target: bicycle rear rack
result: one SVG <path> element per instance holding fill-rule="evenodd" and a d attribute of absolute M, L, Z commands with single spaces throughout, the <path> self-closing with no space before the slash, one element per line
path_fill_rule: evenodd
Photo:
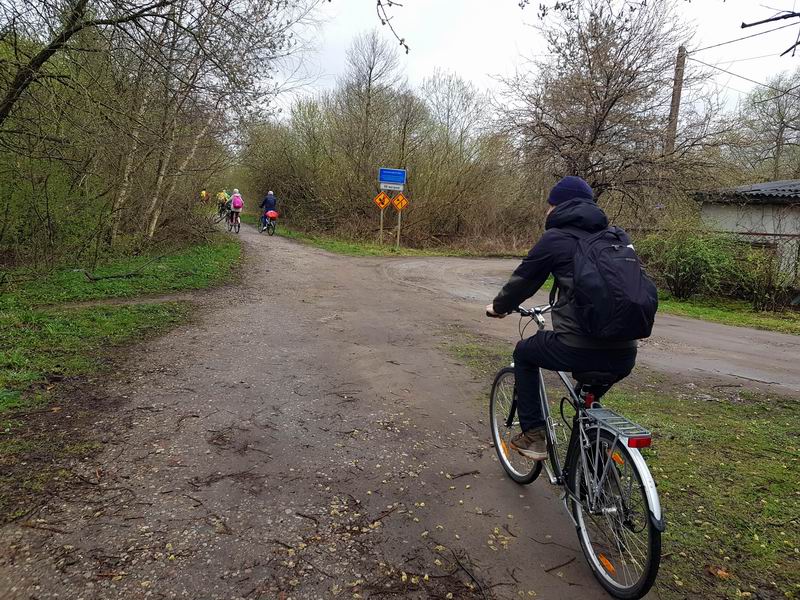
<path fill-rule="evenodd" d="M 652 438 L 651 432 L 643 427 L 631 421 L 625 417 L 607 408 L 590 408 L 585 411 L 588 416 L 620 438 L 624 439 L 627 446 L 636 448 L 649 446 Z"/>

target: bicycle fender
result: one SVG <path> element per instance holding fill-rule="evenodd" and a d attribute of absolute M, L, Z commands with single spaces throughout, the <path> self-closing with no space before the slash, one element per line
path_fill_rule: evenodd
<path fill-rule="evenodd" d="M 634 448 L 628 448 L 628 451 L 641 477 L 650 510 L 650 518 L 655 528 L 660 531 L 664 531 L 665 526 L 662 514 L 660 502 L 655 482 L 645 461 L 639 450 Z"/>

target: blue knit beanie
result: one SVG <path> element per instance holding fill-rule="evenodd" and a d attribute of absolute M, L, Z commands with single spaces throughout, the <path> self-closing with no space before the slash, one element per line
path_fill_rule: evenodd
<path fill-rule="evenodd" d="M 587 182 L 581 178 L 576 176 L 568 176 L 561 179 L 551 190 L 548 197 L 548 203 L 555 206 L 567 201 L 578 198 L 594 200 L 593 190 Z"/>

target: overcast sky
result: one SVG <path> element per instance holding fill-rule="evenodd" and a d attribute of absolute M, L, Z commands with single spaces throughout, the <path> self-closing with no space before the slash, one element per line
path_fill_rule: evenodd
<path fill-rule="evenodd" d="M 497 88 L 497 77 L 513 73 L 522 56 L 541 54 L 545 49 L 540 34 L 530 25 L 537 22 L 535 8 L 537 0 L 524 10 L 520 9 L 517 0 L 402 0 L 403 6 L 392 10 L 394 26 L 407 40 L 412 51 L 407 55 L 401 53 L 401 64 L 409 81 L 418 84 L 437 67 L 454 72 L 482 88 Z M 346 51 L 355 35 L 376 27 L 390 42 L 397 43 L 387 27 L 381 27 L 375 11 L 375 0 L 333 0 L 322 5 L 316 14 L 321 23 L 306 37 L 313 39 L 314 50 L 304 55 L 301 93 L 333 87 L 344 69 Z M 698 31 L 688 47 L 696 49 L 785 25 L 789 20 L 742 30 L 741 21 L 751 22 L 772 16 L 779 10 L 794 10 L 798 0 L 693 0 L 679 3 L 679 10 Z M 800 65 L 800 51 L 796 57 L 778 55 L 796 40 L 800 26 L 794 26 L 746 40 L 691 54 L 695 58 L 756 81 L 765 82 L 769 76 Z M 716 83 L 726 91 L 729 104 L 735 104 L 740 95 L 753 88 L 754 84 L 732 75 L 717 71 Z"/>

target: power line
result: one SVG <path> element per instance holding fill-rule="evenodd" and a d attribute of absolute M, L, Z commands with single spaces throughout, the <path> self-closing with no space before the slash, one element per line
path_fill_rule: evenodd
<path fill-rule="evenodd" d="M 721 61 L 729 66 L 736 63 L 749 61 L 767 58 L 773 58 L 778 55 L 775 53 L 771 53 L 769 54 L 763 55 L 745 58 L 729 60 L 730 61 Z"/>
<path fill-rule="evenodd" d="M 689 56 L 688 59 L 703 65 L 720 71 L 730 75 L 749 82 L 778 92 L 782 94 L 791 96 L 800 99 L 800 96 L 795 94 L 790 93 L 792 90 L 797 89 L 797 86 L 789 89 L 790 90 L 784 90 L 771 85 L 760 82 L 738 74 L 718 66 L 703 62 L 698 59 Z"/>
<path fill-rule="evenodd" d="M 736 42 L 748 39 L 790 27 L 797 27 L 798 23 L 792 23 L 785 25 L 757 33 L 723 42 L 709 46 L 689 51 L 694 53 L 722 46 Z"/>

